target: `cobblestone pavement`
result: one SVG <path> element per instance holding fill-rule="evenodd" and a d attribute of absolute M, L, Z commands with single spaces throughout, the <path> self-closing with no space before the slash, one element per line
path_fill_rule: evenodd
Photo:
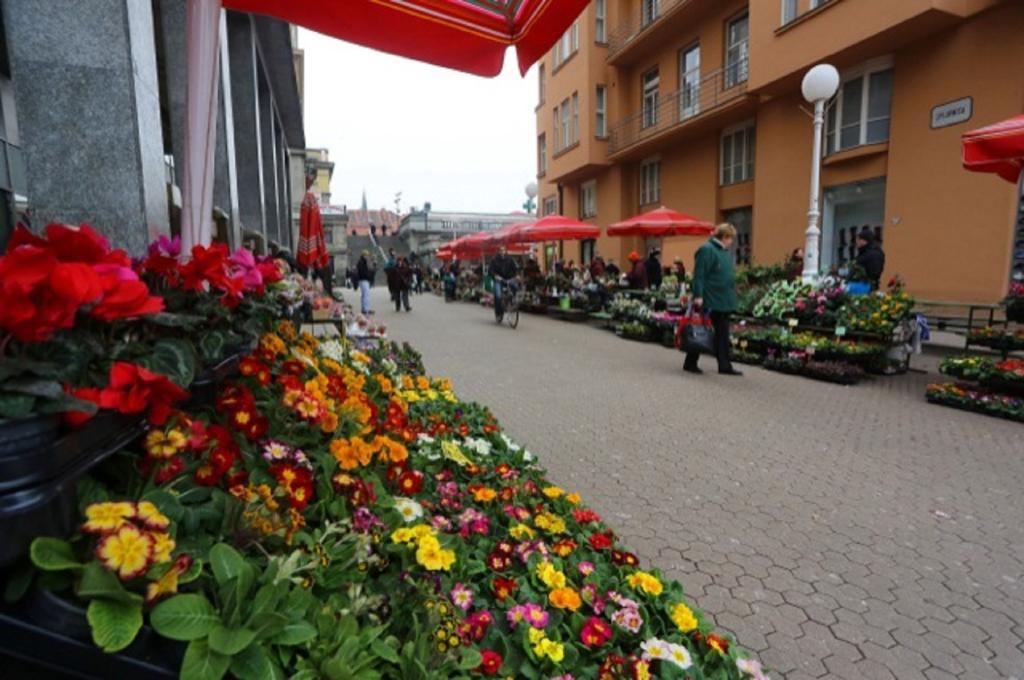
<path fill-rule="evenodd" d="M 412 314 L 390 312 L 379 289 L 374 300 L 394 339 L 414 342 L 432 373 L 451 377 L 460 396 L 490 405 L 510 435 L 537 453 L 555 483 L 580 493 L 643 558 L 682 582 L 691 599 L 773 669 L 774 678 L 1024 679 L 1024 426 L 925 403 L 922 392 L 930 376 L 916 374 L 842 387 L 745 367 L 744 378 L 681 373 L 682 355 L 654 345 L 629 342 L 604 331 L 525 314 L 517 331 L 494 325 L 490 310 L 464 303 L 447 304 L 433 295 L 414 296 Z"/>

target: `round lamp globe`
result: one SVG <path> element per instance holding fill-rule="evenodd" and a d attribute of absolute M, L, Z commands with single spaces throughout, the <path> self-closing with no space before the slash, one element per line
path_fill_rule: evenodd
<path fill-rule="evenodd" d="M 830 99 L 837 92 L 840 80 L 839 74 L 835 67 L 829 64 L 819 64 L 810 69 L 803 78 L 801 90 L 805 100 L 811 103 Z"/>

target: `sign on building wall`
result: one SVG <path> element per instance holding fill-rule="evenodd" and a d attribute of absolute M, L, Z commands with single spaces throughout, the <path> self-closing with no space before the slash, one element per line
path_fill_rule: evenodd
<path fill-rule="evenodd" d="M 973 109 L 973 97 L 966 97 L 954 101 L 939 105 L 933 108 L 931 112 L 931 128 L 936 129 L 959 124 L 967 121 L 972 117 Z"/>

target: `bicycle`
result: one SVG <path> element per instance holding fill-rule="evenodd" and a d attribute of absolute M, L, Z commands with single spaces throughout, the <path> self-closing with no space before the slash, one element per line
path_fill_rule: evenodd
<path fill-rule="evenodd" d="M 505 288 L 505 294 L 501 295 L 502 305 L 502 311 L 500 315 L 495 310 L 495 319 L 497 324 L 506 323 L 513 329 L 517 328 L 520 314 L 519 309 L 522 297 L 521 288 L 516 281 L 505 282 L 503 281 L 495 282 Z"/>

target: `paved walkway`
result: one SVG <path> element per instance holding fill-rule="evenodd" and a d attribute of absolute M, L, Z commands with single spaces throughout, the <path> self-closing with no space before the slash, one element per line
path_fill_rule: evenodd
<path fill-rule="evenodd" d="M 696 603 L 773 669 L 773 678 L 919 679 L 960 678 L 964 680 L 1024 679 L 1024 425 L 926 404 L 923 397 L 925 374 L 890 378 L 847 388 L 745 367 L 745 378 L 682 374 L 680 355 L 655 345 L 633 343 L 596 329 L 524 314 L 518 331 L 494 325 L 490 310 L 429 295 L 413 297 L 413 313 L 398 315 L 386 307 L 386 291 L 377 290 L 374 300 L 394 339 L 411 341 L 422 353 L 429 372 L 452 377 L 460 397 L 488 404 L 510 434 L 540 456 L 555 483 L 580 493 L 641 556 L 681 582 Z"/>

